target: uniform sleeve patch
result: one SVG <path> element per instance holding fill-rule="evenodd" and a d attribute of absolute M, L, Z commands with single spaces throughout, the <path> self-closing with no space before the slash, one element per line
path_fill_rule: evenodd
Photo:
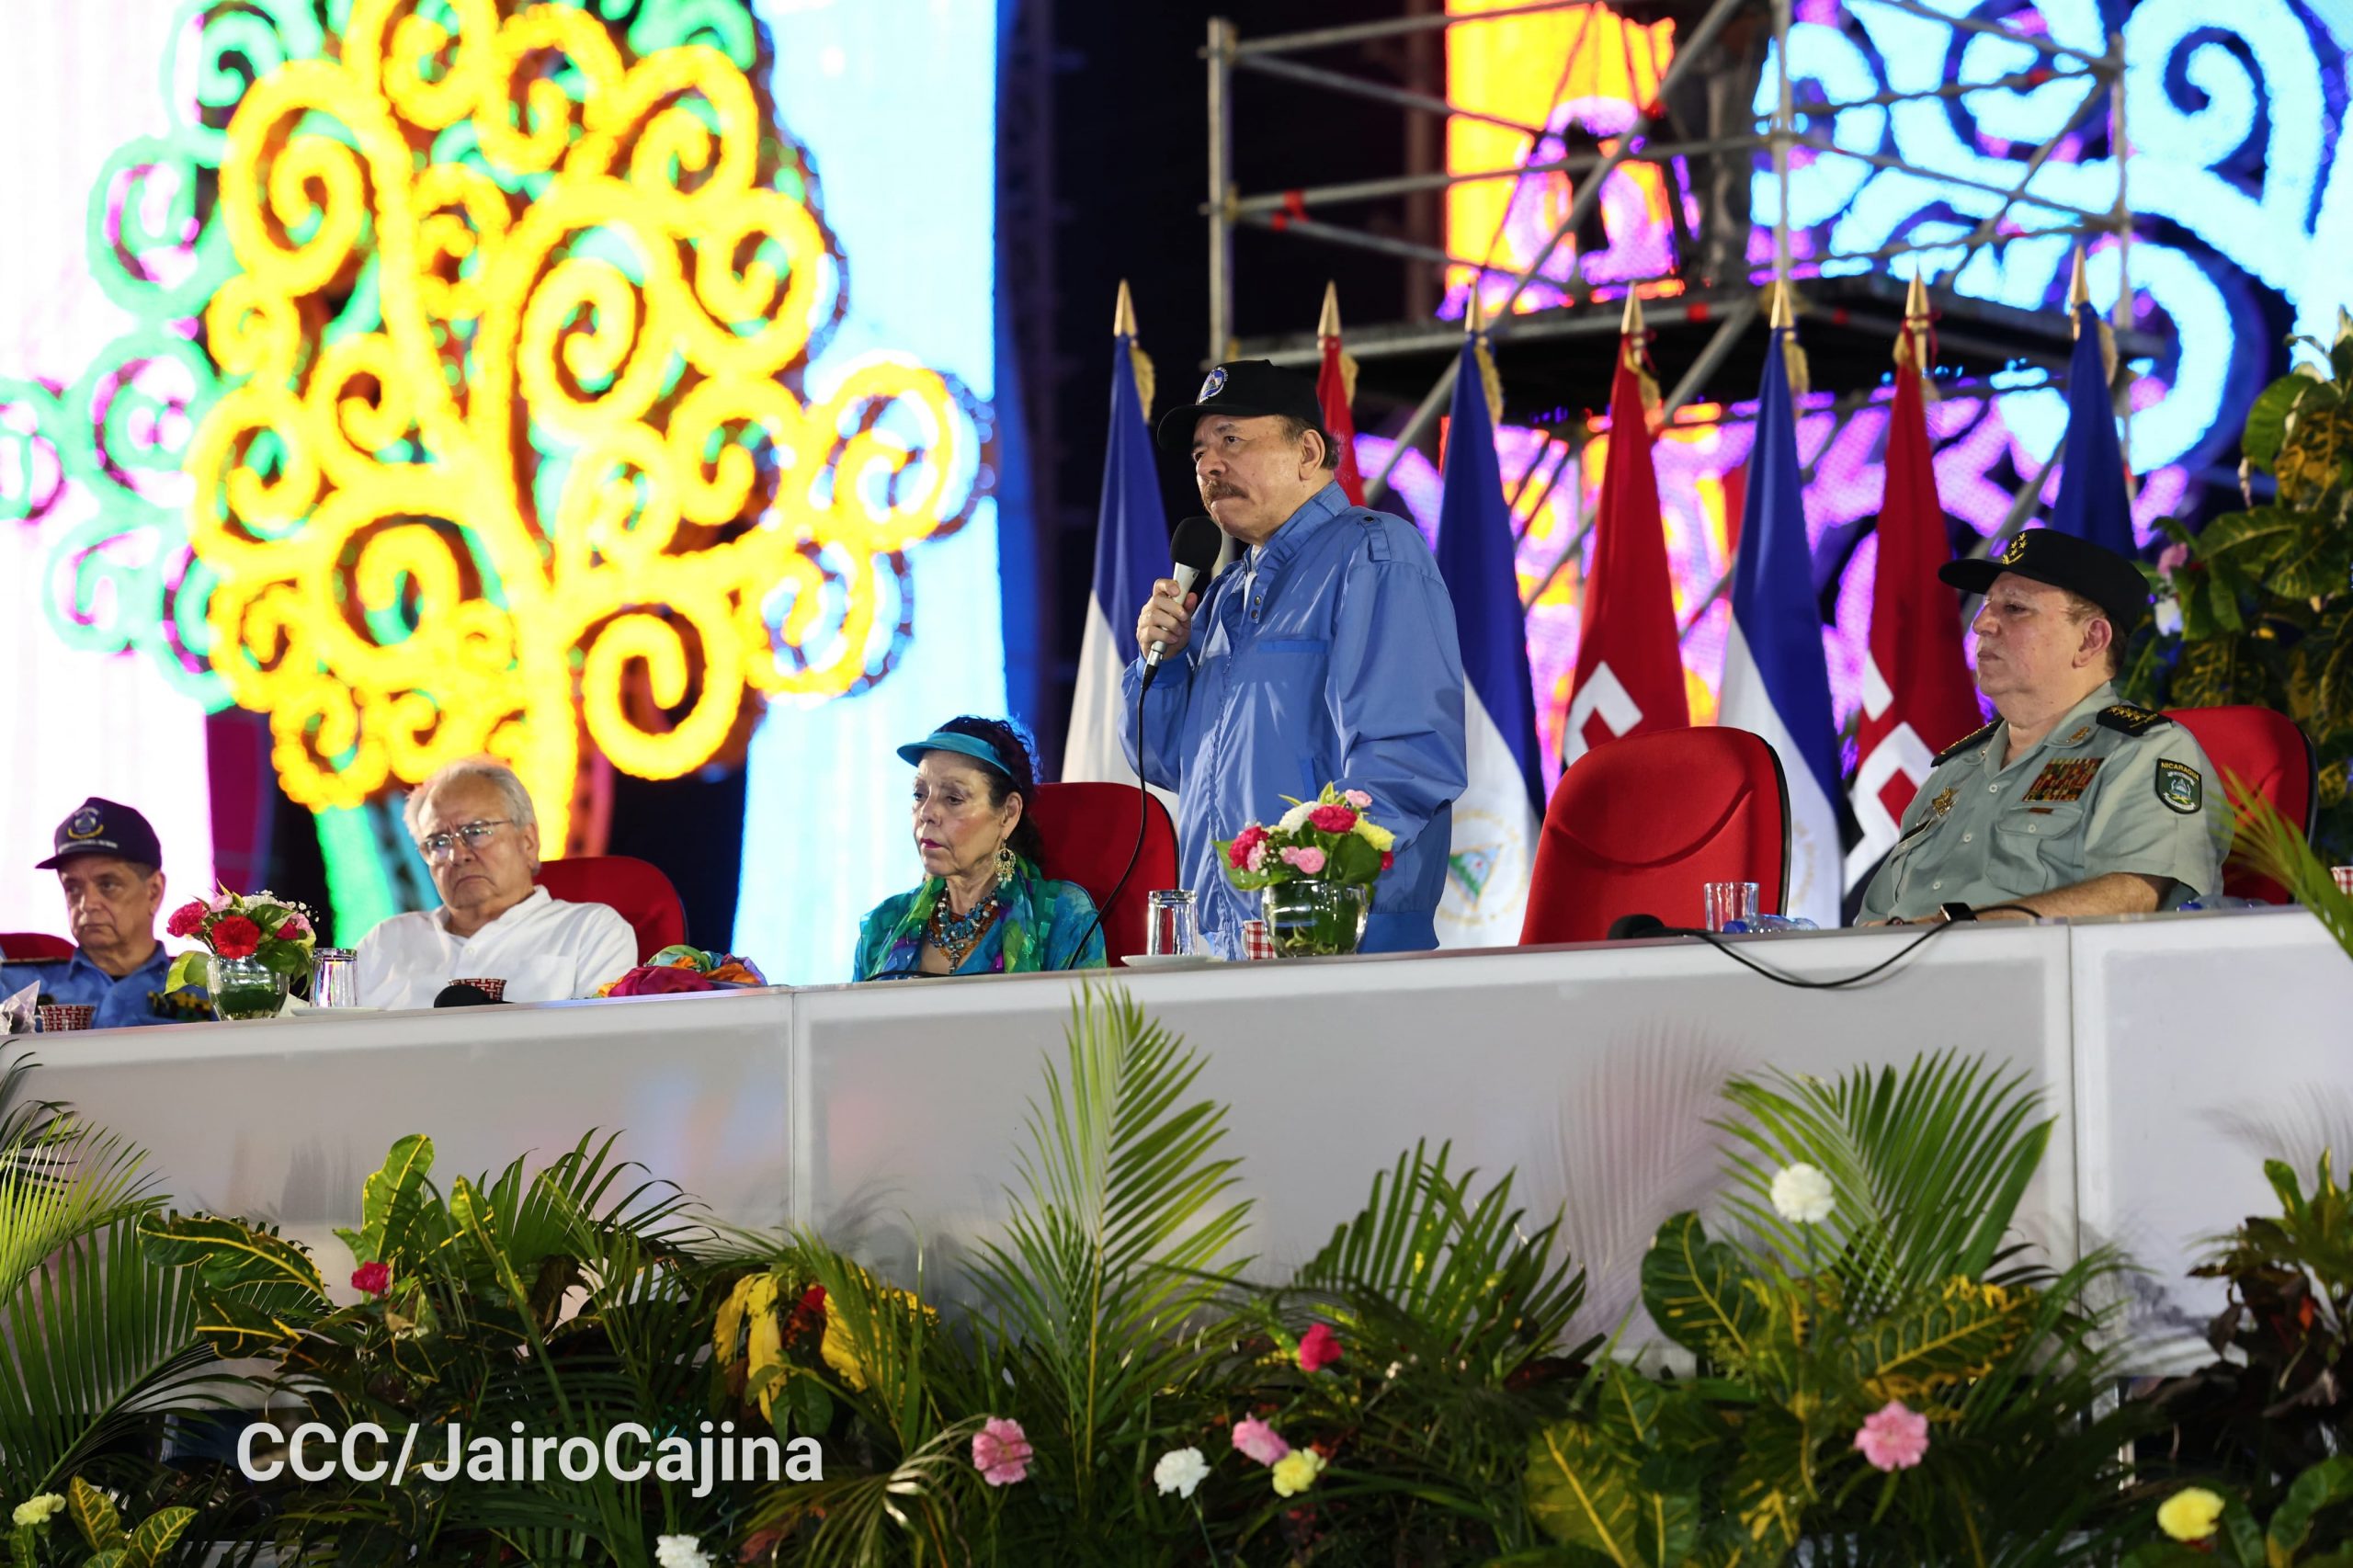
<path fill-rule="evenodd" d="M 2157 761 L 2154 776 L 2154 788 L 2158 799 L 2170 809 L 2185 814 L 2196 813 L 2202 807 L 2202 779 L 2197 769 L 2169 758 Z"/>

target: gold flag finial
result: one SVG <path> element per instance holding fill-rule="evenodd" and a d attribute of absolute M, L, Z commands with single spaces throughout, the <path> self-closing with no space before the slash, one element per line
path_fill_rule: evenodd
<path fill-rule="evenodd" d="M 1630 287 L 1626 298 L 1621 322 L 1621 336 L 1632 336 L 1644 332 L 1644 323 L 1637 291 Z"/>
<path fill-rule="evenodd" d="M 1132 339 L 1138 335 L 1137 321 L 1129 283 L 1123 278 L 1119 285 L 1115 312 L 1114 336 L 1125 335 Z"/>
<path fill-rule="evenodd" d="M 1328 280 L 1322 306 L 1317 333 L 1318 338 L 1334 338 L 1341 335 L 1341 327 L 1336 283 Z"/>
<path fill-rule="evenodd" d="M 2086 255 L 2079 244 L 2074 251 L 2068 298 L 2068 304 L 2071 313 L 2078 307 L 2089 302 L 2090 298 L 2086 276 Z"/>
<path fill-rule="evenodd" d="M 1925 325 L 1931 316 L 1924 274 L 1916 267 L 1909 287 L 1904 317 L 1908 324 Z"/>
<path fill-rule="evenodd" d="M 1794 321 L 1790 290 L 1785 281 L 1776 278 L 1771 286 L 1768 323 L 1769 328 L 1776 330 L 1793 328 Z"/>
<path fill-rule="evenodd" d="M 1471 291 L 1465 317 L 1466 334 L 1476 335 L 1483 330 L 1484 323 L 1483 303 L 1475 283 Z"/>

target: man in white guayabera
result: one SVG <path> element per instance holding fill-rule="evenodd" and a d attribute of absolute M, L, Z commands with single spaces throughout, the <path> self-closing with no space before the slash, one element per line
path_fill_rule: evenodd
<path fill-rule="evenodd" d="M 605 904 L 557 901 L 534 881 L 540 865 L 539 830 L 530 796 L 514 771 L 488 758 L 453 763 L 436 773 L 407 798 L 404 817 L 442 900 L 442 908 L 397 915 L 376 926 L 359 944 L 356 964 L 360 1005 L 382 1008 L 427 1007 L 452 981 L 490 979 L 503 982 L 503 1001 L 528 1002 L 585 997 L 635 964 L 638 948 L 631 928 L 620 914 Z"/>

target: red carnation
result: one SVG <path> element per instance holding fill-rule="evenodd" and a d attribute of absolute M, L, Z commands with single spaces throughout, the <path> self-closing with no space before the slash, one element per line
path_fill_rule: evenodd
<path fill-rule="evenodd" d="M 388 1265 L 380 1261 L 372 1261 L 361 1265 L 351 1277 L 351 1285 L 367 1295 L 381 1296 L 388 1294 L 392 1279 L 392 1274 Z"/>
<path fill-rule="evenodd" d="M 212 949 L 220 957 L 234 960 L 250 958 L 256 952 L 262 935 L 257 924 L 243 915 L 228 915 L 219 920 L 212 929 L 210 936 Z"/>
<path fill-rule="evenodd" d="M 1308 824 L 1318 831 L 1336 834 L 1347 833 L 1354 827 L 1358 820 L 1358 813 L 1354 808 L 1343 803 L 1333 803 L 1319 806 L 1309 813 Z"/>
<path fill-rule="evenodd" d="M 1269 837 L 1268 831 L 1260 824 L 1253 824 L 1244 829 L 1231 843 L 1227 854 L 1230 865 L 1235 869 L 1247 869 L 1251 852 Z"/>
<path fill-rule="evenodd" d="M 1311 1374 L 1340 1359 L 1342 1355 L 1341 1344 L 1337 1335 L 1328 1324 L 1319 1322 L 1312 1325 L 1302 1338 L 1298 1352 L 1298 1363 L 1302 1370 Z"/>
<path fill-rule="evenodd" d="M 1394 865 L 1395 856 L 1393 851 L 1384 851 L 1381 856 L 1381 869 L 1385 872 L 1391 869 Z"/>
<path fill-rule="evenodd" d="M 203 900 L 192 900 L 174 912 L 166 923 L 167 933 L 174 937 L 186 937 L 193 934 L 210 912 L 208 904 Z"/>
<path fill-rule="evenodd" d="M 783 1334 L 784 1344 L 790 1346 L 805 1336 L 821 1335 L 824 1331 L 826 1294 L 823 1285 L 813 1285 L 801 1296 L 789 1315 Z"/>

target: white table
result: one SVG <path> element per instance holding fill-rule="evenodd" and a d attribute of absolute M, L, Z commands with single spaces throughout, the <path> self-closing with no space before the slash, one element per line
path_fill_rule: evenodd
<path fill-rule="evenodd" d="M 1195 1093 L 1225 1103 L 1259 1275 L 1279 1278 L 1362 1205 L 1373 1176 L 1420 1139 L 1493 1176 L 1517 1169 L 1516 1199 L 1540 1224 L 1559 1209 L 1565 1242 L 1590 1274 L 1586 1326 L 1609 1330 L 1633 1298 L 1641 1254 L 1660 1220 L 1716 1192 L 1723 1078 L 1771 1067 L 1824 1076 L 1947 1049 L 2012 1063 L 2042 1090 L 2059 1126 L 2020 1222 L 2056 1260 L 2115 1241 L 2148 1267 L 2139 1332 L 2177 1359 L 2217 1294 L 2178 1278 L 2200 1238 L 2268 1205 L 2258 1162 L 2274 1148 L 2305 1167 L 2324 1140 L 2353 1156 L 2353 967 L 2309 915 L 2291 912 L 2037 926 L 1993 923 L 1945 932 L 1875 983 L 1841 992 L 1772 985 L 1706 947 L 1682 940 L 1125 972 L 1118 977 L 1144 1010 L 1205 1056 Z M 616 1148 L 739 1225 L 809 1224 L 906 1280 L 922 1249 L 927 1290 L 953 1287 L 957 1255 L 1003 1222 L 1027 1106 L 1062 1040 L 1080 979 L 1034 975 L 106 1031 L 38 1040 L 34 1094 L 68 1101 L 141 1145 L 176 1205 L 272 1220 L 319 1250 L 330 1280 L 348 1272 L 330 1228 L 357 1222 L 361 1181 L 399 1135 L 431 1133 L 439 1178 L 555 1157 L 592 1128 L 620 1133 Z M 1919 934 L 1896 930 L 1753 938 L 1741 950 L 1809 980 L 1853 973 L 1897 951 Z"/>

